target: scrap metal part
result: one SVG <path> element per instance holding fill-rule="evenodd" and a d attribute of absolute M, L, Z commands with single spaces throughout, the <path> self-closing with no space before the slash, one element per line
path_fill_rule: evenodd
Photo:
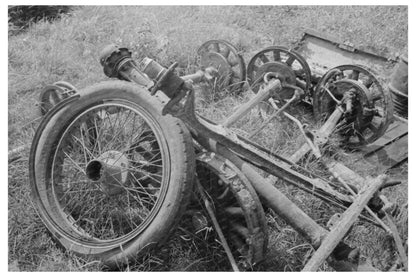
<path fill-rule="evenodd" d="M 233 164 L 219 155 L 212 152 L 202 152 L 197 157 L 197 168 L 196 170 L 200 184 L 212 199 L 218 221 L 227 238 L 233 253 L 238 259 L 239 266 L 243 268 L 250 268 L 264 259 L 267 248 L 268 237 L 266 220 L 262 205 L 256 193 L 247 177 Z"/>
<path fill-rule="evenodd" d="M 259 174 L 258 169 L 274 175 L 289 183 L 301 187 L 317 196 L 337 203 L 342 207 L 348 206 L 356 207 L 343 223 L 348 225 L 358 217 L 364 207 L 362 203 L 367 202 L 373 195 L 373 190 L 382 186 L 385 181 L 385 176 L 378 178 L 372 189 L 357 204 L 347 195 L 328 189 L 332 184 L 311 174 L 306 175 L 293 168 L 293 163 L 288 162 L 283 158 L 272 157 L 262 150 L 246 143 L 241 140 L 230 130 L 222 126 L 213 124 L 196 115 L 194 107 L 194 92 L 189 85 L 184 93 L 166 94 L 171 100 L 165 106 L 166 112 L 182 120 L 198 143 L 206 149 L 222 156 L 231 162 L 229 166 L 234 172 L 231 177 L 237 173 L 236 168 L 242 173 L 238 177 L 243 180 L 245 177 L 265 203 L 310 241 L 314 248 L 318 248 L 328 235 L 328 231 L 322 227 L 305 213 L 274 186 Z M 332 254 L 331 265 L 337 270 L 357 270 L 359 251 L 340 241 L 344 235 L 340 234 L 331 244 Z M 284 87 L 278 79 L 271 79 L 269 87 Z M 225 174 L 225 180 L 230 179 L 230 174 Z M 351 82 L 357 81 L 353 77 Z M 175 104 L 169 106 L 170 102 Z M 230 185 L 230 190 L 234 187 Z M 240 189 L 235 191 L 244 191 Z"/>
<path fill-rule="evenodd" d="M 387 80 L 395 63 L 398 62 L 396 58 L 385 57 L 376 53 L 356 48 L 350 43 L 342 41 L 340 39 L 309 29 L 304 32 L 302 37 L 294 48 L 299 54 L 303 56 L 310 66 L 312 71 L 312 78 L 315 82 L 330 69 L 337 66 L 345 64 L 359 64 L 373 69 L 378 73 L 377 77 Z"/>
<path fill-rule="evenodd" d="M 296 52 L 296 51 L 279 46 L 271 46 L 262 50 L 253 56 L 247 67 L 247 79 L 253 91 L 256 93 L 264 82 L 264 75 L 269 72 L 277 73 L 279 78 L 282 83 L 299 86 L 308 94 L 311 87 L 311 72 L 309 66 L 303 57 Z M 281 92 L 280 95 L 286 96 L 285 99 L 290 99 L 294 91 L 287 88 Z"/>
<path fill-rule="evenodd" d="M 400 115 L 406 117 L 408 116 L 408 60 L 406 55 L 401 55 L 399 63 L 395 67 L 390 79 L 388 86 L 393 98 L 393 101 L 396 112 Z"/>
<path fill-rule="evenodd" d="M 201 65 L 203 69 L 214 68 L 218 73 L 218 77 L 211 83 L 218 87 L 219 91 L 225 89 L 231 91 L 238 91 L 243 85 L 246 79 L 246 68 L 244 60 L 234 45 L 224 40 L 210 40 L 205 42 L 198 48 L 197 52 Z"/>
<path fill-rule="evenodd" d="M 51 109 L 60 102 L 65 99 L 74 94 L 78 93 L 77 89 L 71 84 L 67 82 L 63 81 L 59 81 L 45 87 L 41 92 L 39 96 L 39 107 L 41 115 L 44 115 Z"/>
<path fill-rule="evenodd" d="M 351 94 L 351 98 L 346 103 L 343 126 L 338 127 L 346 140 L 346 144 L 351 147 L 355 147 L 365 145 L 374 142 L 384 134 L 390 124 L 393 120 L 393 106 L 390 94 L 384 89 L 371 70 L 363 66 L 355 65 L 341 65 L 330 70 L 322 77 L 315 90 L 313 101 L 314 114 L 317 120 L 321 120 L 331 114 L 340 101 Z"/>

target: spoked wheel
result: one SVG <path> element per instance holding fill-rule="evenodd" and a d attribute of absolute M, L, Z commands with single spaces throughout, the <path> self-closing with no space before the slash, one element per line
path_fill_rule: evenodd
<path fill-rule="evenodd" d="M 218 70 L 218 76 L 213 83 L 215 91 L 238 91 L 243 85 L 246 79 L 246 69 L 244 60 L 235 47 L 229 42 L 222 40 L 209 40 L 201 45 L 197 51 L 197 53 L 200 58 L 201 65 L 205 68 L 212 67 Z"/>
<path fill-rule="evenodd" d="M 345 143 L 351 147 L 356 147 L 372 143 L 383 135 L 387 129 L 393 118 L 393 107 L 391 97 L 383 87 L 372 72 L 368 68 L 358 65 L 342 65 L 329 70 L 321 79 L 316 87 L 313 104 L 315 119 L 322 121 L 326 120 L 336 107 L 336 102 L 333 97 L 339 101 L 348 93 L 354 94 L 351 112 L 346 113 L 338 125 L 336 131 L 342 136 Z"/>
<path fill-rule="evenodd" d="M 77 93 L 77 89 L 69 83 L 64 81 L 59 81 L 51 85 L 46 86 L 42 91 L 39 97 L 39 101 L 40 111 L 43 116 L 54 106 L 60 102 L 73 94 Z"/>
<path fill-rule="evenodd" d="M 267 227 L 263 209 L 257 195 L 249 182 L 243 174 L 234 166 L 217 155 L 213 156 L 213 153 L 203 153 L 197 156 L 197 173 L 198 179 L 204 189 L 209 196 L 215 209 L 216 217 L 223 232 L 226 237 L 235 258 L 241 268 L 248 269 L 263 259 L 267 248 Z M 200 200 L 199 208 L 204 206 Z"/>
<path fill-rule="evenodd" d="M 272 46 L 258 52 L 250 61 L 247 68 L 247 80 L 251 86 L 251 88 L 254 92 L 258 91 L 260 87 L 264 82 L 264 75 L 269 72 L 278 73 L 281 81 L 292 85 L 296 85 L 302 88 L 308 96 L 309 90 L 311 87 L 311 72 L 309 66 L 303 57 L 295 51 L 282 47 L 276 46 Z"/>
<path fill-rule="evenodd" d="M 139 251 L 152 247 L 164 241 L 177 223 L 186 205 L 191 190 L 192 178 L 194 168 L 192 144 L 188 133 L 181 122 L 169 116 L 160 117 L 161 107 L 157 99 L 151 99 L 146 90 L 127 82 L 113 81 L 96 85 L 82 92 L 78 100 L 62 108 L 46 125 L 33 142 L 30 161 L 30 172 L 33 197 L 42 219 L 55 238 L 67 249 L 76 253 L 100 259 L 107 265 L 113 267 L 135 257 Z"/>

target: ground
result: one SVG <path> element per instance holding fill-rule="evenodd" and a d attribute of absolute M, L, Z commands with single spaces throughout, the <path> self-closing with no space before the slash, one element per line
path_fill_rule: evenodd
<path fill-rule="evenodd" d="M 353 43 L 358 47 L 390 57 L 407 52 L 408 16 L 406 6 L 245 6 L 145 7 L 133 6 L 113 7 L 85 6 L 74 10 L 57 21 L 36 23 L 20 34 L 9 36 L 8 62 L 8 140 L 9 150 L 26 145 L 19 159 L 8 164 L 8 224 L 9 244 L 8 255 L 9 271 L 87 271 L 100 269 L 98 262 L 85 260 L 61 249 L 55 244 L 40 220 L 31 202 L 28 175 L 29 145 L 41 118 L 36 103 L 41 89 L 47 85 L 60 80 L 68 81 L 80 89 L 106 79 L 98 60 L 99 51 L 110 42 L 126 46 L 133 50 L 134 58 L 150 57 L 167 66 L 177 60 L 181 74 L 192 73 L 197 69 L 196 50 L 204 41 L 211 39 L 224 39 L 235 45 L 247 62 L 257 51 L 272 45 L 293 46 L 300 37 L 304 28 L 315 29 Z M 133 271 L 179 271 L 230 270 L 226 257 L 216 240 L 206 241 L 188 237 L 182 224 L 158 253 L 150 253 L 125 269 Z M 256 269 L 264 271 L 299 271 L 313 252 L 312 247 L 289 226 L 270 211 L 266 211 L 270 230 L 268 258 Z M 375 266 L 387 271 L 396 257 L 391 241 L 386 240 L 382 230 L 362 222 L 356 224 L 347 239 L 353 245 L 362 247 L 364 255 L 372 260 Z M 301 142 L 291 124 L 282 122 L 258 140 L 280 154 L 290 153 Z M 330 215 L 327 209 L 336 210 L 304 193 L 277 181 L 278 188 L 285 192 L 313 218 L 324 224 Z M 199 102 L 198 110 L 213 120 L 220 120 L 229 114 L 232 108 L 248 100 L 249 94 L 243 94 L 239 97 L 227 96 L 214 103 L 210 97 Z M 388 189 L 388 197 L 402 205 L 407 204 L 407 163 L 389 171 L 390 175 L 403 181 L 401 187 Z M 375 165 L 359 166 L 348 152 L 340 151 L 339 156 L 343 162 L 364 176 L 380 174 Z M 399 219 L 399 232 L 407 240 L 407 206 Z M 252 117 L 247 117 L 235 127 L 248 130 L 256 123 Z M 292 111 L 307 120 L 308 112 Z M 331 270 L 323 265 L 322 270 Z"/>

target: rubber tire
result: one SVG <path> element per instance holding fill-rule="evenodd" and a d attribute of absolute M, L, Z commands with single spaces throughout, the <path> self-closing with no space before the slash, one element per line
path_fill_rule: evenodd
<path fill-rule="evenodd" d="M 57 241 L 65 248 L 79 255 L 101 260 L 104 265 L 111 268 L 118 267 L 137 257 L 139 253 L 144 253 L 162 244 L 177 225 L 188 203 L 192 189 L 195 166 L 195 156 L 190 133 L 181 121 L 169 115 L 162 116 L 161 112 L 165 99 L 161 99 L 163 95 L 150 96 L 149 92 L 144 88 L 129 82 L 121 81 L 107 81 L 89 87 L 81 91 L 78 99 L 61 108 L 48 122 L 37 140 L 32 143 L 33 151 L 30 160 L 30 170 L 35 170 L 29 174 L 35 177 L 30 179 L 33 200 L 42 220 Z M 51 216 L 58 211 L 48 210 L 38 190 L 47 189 L 50 182 L 47 177 L 58 141 L 62 133 L 70 122 L 81 112 L 97 103 L 102 103 L 103 100 L 113 100 L 118 99 L 130 102 L 143 108 L 153 117 L 159 126 L 167 145 L 171 168 L 168 186 L 165 197 L 158 212 L 148 226 L 133 238 L 121 244 L 99 247 L 86 246 L 69 238 L 64 227 L 58 225 Z M 37 185 L 45 184 L 43 189 Z"/>

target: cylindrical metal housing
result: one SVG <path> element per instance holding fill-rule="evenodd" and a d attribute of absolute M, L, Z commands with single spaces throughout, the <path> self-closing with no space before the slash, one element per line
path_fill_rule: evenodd
<path fill-rule="evenodd" d="M 146 74 L 150 78 L 154 80 L 158 80 L 166 71 L 167 69 L 162 66 L 158 63 L 152 59 L 146 57 L 140 62 L 139 66 L 140 70 Z"/>
<path fill-rule="evenodd" d="M 393 73 L 390 77 L 390 81 L 388 85 L 390 91 L 392 95 L 394 107 L 397 113 L 403 116 L 407 117 L 408 111 L 408 60 L 406 55 L 402 55 L 399 62 L 394 69 Z"/>
<path fill-rule="evenodd" d="M 112 44 L 107 46 L 101 51 L 99 61 L 100 59 L 100 63 L 103 67 L 105 75 L 111 78 L 114 77 L 118 78 L 122 80 L 126 80 L 134 82 L 147 88 L 151 88 L 154 84 L 152 80 L 147 76 L 138 70 L 138 68 L 135 62 L 132 58 L 131 53 L 127 48 L 120 47 L 116 45 Z"/>

